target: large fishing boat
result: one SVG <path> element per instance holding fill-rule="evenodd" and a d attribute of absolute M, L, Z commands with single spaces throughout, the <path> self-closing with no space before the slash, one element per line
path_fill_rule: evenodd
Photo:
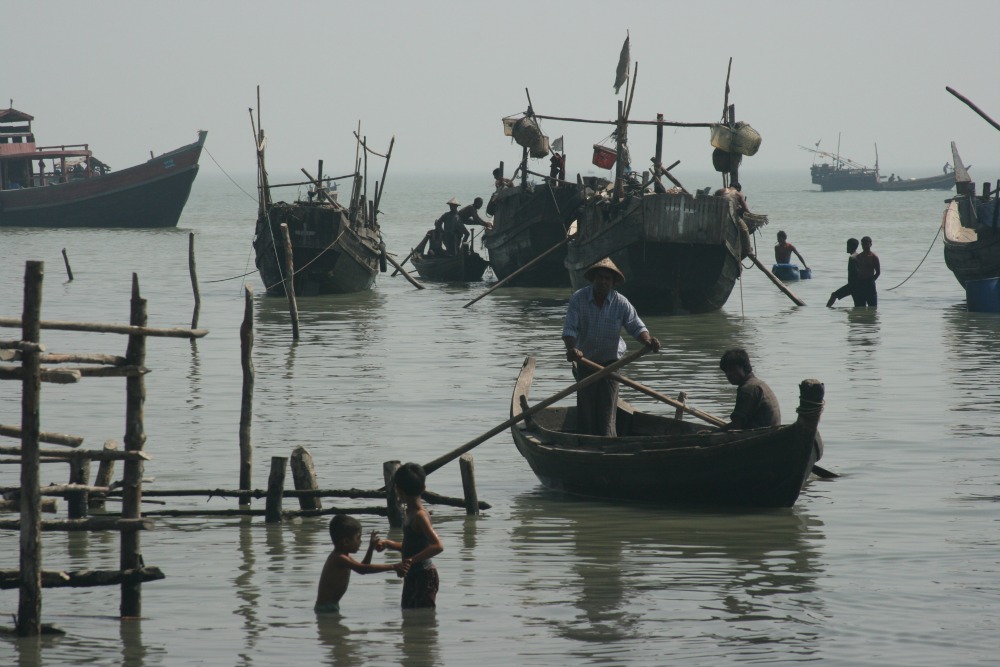
<path fill-rule="evenodd" d="M 982 196 L 976 194 L 975 185 L 963 164 L 956 145 L 951 142 L 955 171 L 956 196 L 949 200 L 942 221 L 944 241 L 944 257 L 946 264 L 963 287 L 970 281 L 990 279 L 1000 277 L 1000 199 L 997 191 L 991 189 L 986 182 Z"/>
<path fill-rule="evenodd" d="M 822 191 L 843 191 L 858 190 L 881 191 L 911 191 L 937 189 L 948 190 L 955 184 L 955 174 L 948 164 L 944 167 L 941 174 L 919 178 L 902 178 L 893 173 L 888 177 L 880 174 L 878 165 L 877 150 L 875 168 L 869 167 L 843 156 L 839 152 L 833 153 L 803 146 L 799 147 L 810 152 L 824 161 L 818 163 L 814 161 L 810 168 L 812 184 L 820 185 Z"/>
<path fill-rule="evenodd" d="M 487 205 L 487 213 L 493 216 L 493 227 L 484 234 L 483 242 L 488 251 L 490 263 L 497 278 L 513 286 L 542 287 L 567 287 L 570 283 L 565 267 L 567 229 L 576 218 L 576 212 L 583 200 L 583 185 L 560 178 L 559 173 L 547 175 L 529 171 L 529 158 L 540 159 L 550 155 L 549 139 L 543 135 L 530 106 L 523 116 L 503 118 L 505 131 L 522 147 L 522 159 L 519 167 L 520 183 L 505 178 L 503 162 L 495 172 L 496 190 Z M 557 159 L 562 158 L 555 149 Z M 536 176 L 533 183 L 529 176 Z"/>
<path fill-rule="evenodd" d="M 0 227 L 60 227 L 139 228 L 173 227 L 177 225 L 198 171 L 198 163 L 207 132 L 199 131 L 197 141 L 134 166 L 115 171 L 94 156 L 88 144 L 37 146 L 32 125 L 33 117 L 12 107 L 0 110 Z"/>
<path fill-rule="evenodd" d="M 285 279 L 289 269 L 286 248 L 291 247 L 294 292 L 298 296 L 359 292 L 373 287 L 378 272 L 385 270 L 385 248 L 377 218 L 378 207 L 384 187 L 385 170 L 380 184 L 376 183 L 373 200 L 366 201 L 367 174 L 361 171 L 361 159 L 356 157 L 354 173 L 329 179 L 323 175 L 323 161 L 319 160 L 316 178 L 302 169 L 308 180 L 292 183 L 270 184 L 264 160 L 264 132 L 261 127 L 257 132 L 259 207 L 253 246 L 256 254 L 256 265 L 269 295 L 285 295 Z M 300 197 L 291 203 L 273 200 L 272 191 L 281 188 L 299 188 L 307 186 L 306 199 Z M 337 180 L 350 179 L 352 185 L 349 201 L 343 204 L 338 200 Z M 385 155 L 375 154 L 358 135 L 358 149 L 384 158 L 387 169 L 393 141 Z M 283 226 L 287 226 L 288 242 L 284 237 Z"/>

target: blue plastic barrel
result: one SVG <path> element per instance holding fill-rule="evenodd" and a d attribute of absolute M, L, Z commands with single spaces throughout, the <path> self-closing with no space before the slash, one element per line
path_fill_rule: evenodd
<path fill-rule="evenodd" d="M 772 268 L 772 273 L 779 279 L 785 282 L 794 281 L 798 281 L 800 278 L 800 272 L 797 264 L 793 264 L 775 263 Z"/>
<path fill-rule="evenodd" d="M 1000 312 L 1000 278 L 995 277 L 984 279 L 966 281 L 967 310 L 974 312 Z"/>
<path fill-rule="evenodd" d="M 804 268 L 799 270 L 799 276 L 801 280 L 806 280 L 812 278 L 812 274 L 811 269 Z"/>

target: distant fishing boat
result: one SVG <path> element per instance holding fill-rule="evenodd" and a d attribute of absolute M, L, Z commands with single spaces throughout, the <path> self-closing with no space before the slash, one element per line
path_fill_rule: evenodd
<path fill-rule="evenodd" d="M 176 226 L 190 193 L 207 133 L 199 130 L 197 141 L 134 166 L 115 171 L 94 156 L 88 144 L 37 146 L 32 126 L 33 116 L 10 107 L 0 110 L 0 227 L 162 228 Z"/>
<path fill-rule="evenodd" d="M 833 153 L 803 146 L 799 147 L 827 161 L 811 164 L 810 171 L 812 183 L 820 186 L 823 191 L 842 191 L 859 190 L 882 191 L 911 191 L 935 189 L 951 189 L 955 180 L 954 171 L 944 168 L 942 174 L 920 178 L 903 179 L 898 177 L 893 173 L 888 178 L 880 174 L 876 149 L 876 163 L 874 169 L 843 156 L 839 152 Z"/>
<path fill-rule="evenodd" d="M 264 130 L 258 128 L 258 144 L 259 208 L 253 245 L 256 264 L 268 295 L 285 296 L 286 248 L 281 225 L 287 225 L 291 243 L 294 275 L 293 284 L 297 296 L 359 292 L 372 288 L 379 271 L 385 271 L 385 248 L 377 220 L 378 205 L 384 188 L 385 171 L 380 185 L 376 183 L 373 201 L 365 201 L 367 175 L 360 172 L 361 159 L 356 159 L 353 174 L 331 178 L 323 176 L 323 160 L 319 161 L 316 179 L 303 169 L 308 181 L 273 185 L 269 181 L 264 159 Z M 279 188 L 308 186 L 305 200 L 299 199 L 290 203 L 272 200 L 272 191 Z M 341 179 L 351 179 L 352 189 L 346 206 L 340 203 L 335 182 Z M 379 156 L 359 136 L 358 148 Z M 384 159 L 387 168 L 393 141 Z"/>

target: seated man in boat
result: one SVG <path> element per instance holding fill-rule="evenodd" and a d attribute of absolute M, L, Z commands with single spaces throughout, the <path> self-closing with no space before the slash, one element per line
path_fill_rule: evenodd
<path fill-rule="evenodd" d="M 774 248 L 775 260 L 777 264 L 790 264 L 792 253 L 796 256 L 802 264 L 805 269 L 809 268 L 804 259 L 792 243 L 787 242 L 787 234 L 783 231 L 777 231 L 777 242 Z"/>
<path fill-rule="evenodd" d="M 434 228 L 442 234 L 445 254 L 454 256 L 463 241 L 471 235 L 463 223 L 459 213 L 460 202 L 454 196 L 448 203 L 450 209 L 436 220 Z"/>
<path fill-rule="evenodd" d="M 462 208 L 458 212 L 459 217 L 464 225 L 480 225 L 489 230 L 493 228 L 493 223 L 480 217 L 478 211 L 484 204 L 482 197 L 476 197 L 473 203 Z"/>
<path fill-rule="evenodd" d="M 755 376 L 747 352 L 741 348 L 727 350 L 720 359 L 720 368 L 725 374 L 728 381 L 738 387 L 736 401 L 729 423 L 719 428 L 724 431 L 760 428 L 782 425 L 779 404 L 775 394 L 765 382 Z"/>
<path fill-rule="evenodd" d="M 603 366 L 617 361 L 625 354 L 626 345 L 620 334 L 622 327 L 637 340 L 657 351 L 661 348 L 659 341 L 652 337 L 631 303 L 613 288 L 624 281 L 624 276 L 610 258 L 604 258 L 589 267 L 583 275 L 592 284 L 577 291 L 571 296 L 565 320 L 562 337 L 566 347 L 566 359 L 574 363 L 583 356 Z M 617 437 L 616 425 L 618 382 L 610 377 L 606 377 L 577 392 L 577 431 L 586 434 Z M 580 381 L 597 371 L 576 362 L 573 375 Z"/>

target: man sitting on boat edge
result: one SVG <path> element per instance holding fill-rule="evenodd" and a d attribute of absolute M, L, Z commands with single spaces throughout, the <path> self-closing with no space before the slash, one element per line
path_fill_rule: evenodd
<path fill-rule="evenodd" d="M 620 359 L 625 353 L 626 345 L 620 334 L 622 327 L 638 341 L 656 351 L 660 350 L 660 342 L 650 334 L 631 303 L 613 288 L 624 282 L 624 276 L 610 258 L 605 258 L 588 267 L 583 276 L 592 283 L 572 294 L 567 310 L 562 336 L 566 349 L 566 359 L 572 363 L 583 357 L 605 366 Z M 618 382 L 608 376 L 577 392 L 577 430 L 581 433 L 617 437 L 616 425 Z M 581 364 L 574 364 L 574 375 L 579 382 L 596 371 Z"/>
<path fill-rule="evenodd" d="M 730 422 L 719 429 L 725 431 L 761 428 L 781 425 L 780 408 L 776 396 L 766 383 L 755 376 L 747 352 L 741 348 L 727 350 L 722 356 L 719 365 L 730 383 L 738 387 L 735 405 L 730 417 Z"/>

